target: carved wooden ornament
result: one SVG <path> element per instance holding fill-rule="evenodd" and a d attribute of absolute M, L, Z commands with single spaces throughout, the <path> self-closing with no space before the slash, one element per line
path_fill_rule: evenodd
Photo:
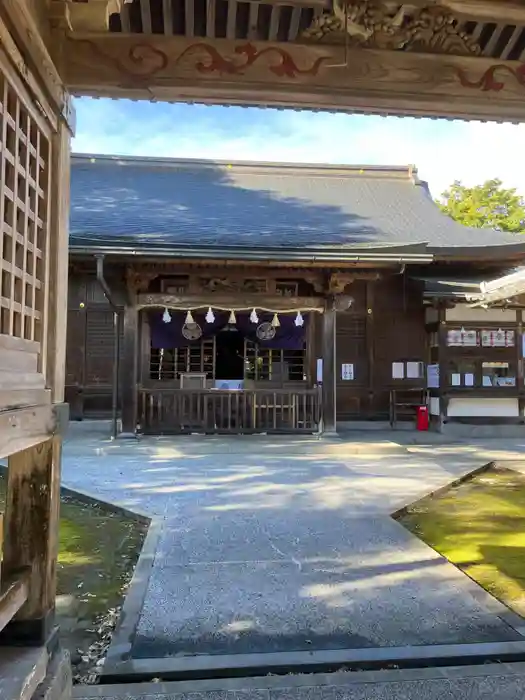
<path fill-rule="evenodd" d="M 481 51 L 477 43 L 457 28 L 456 17 L 447 9 L 440 7 L 419 8 L 399 3 L 395 6 L 378 0 L 334 0 L 334 15 L 323 14 L 315 18 L 312 24 L 303 34 L 303 38 L 318 41 L 328 40 L 338 44 L 349 40 L 345 38 L 345 29 L 350 38 L 350 45 L 371 48 L 465 55 L 478 55 Z"/>

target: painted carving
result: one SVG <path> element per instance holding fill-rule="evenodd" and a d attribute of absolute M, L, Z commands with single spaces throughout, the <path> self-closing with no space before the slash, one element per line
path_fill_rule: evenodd
<path fill-rule="evenodd" d="M 158 277 L 158 272 L 139 270 L 128 268 L 126 271 L 126 277 L 127 287 L 130 292 L 134 294 L 147 291 L 151 281 Z"/>
<path fill-rule="evenodd" d="M 410 5 L 397 4 L 395 7 L 379 0 L 335 0 L 333 7 L 334 14 L 324 14 L 315 19 L 313 23 L 303 34 L 303 38 L 315 41 L 329 41 L 333 43 L 345 43 L 345 28 L 351 46 L 395 50 L 405 50 L 432 53 L 443 53 L 459 55 L 476 55 L 481 52 L 480 47 L 465 33 L 458 29 L 456 19 L 450 11 L 440 7 L 417 8 Z"/>
<path fill-rule="evenodd" d="M 464 69 L 458 68 L 457 73 L 462 86 L 467 88 L 478 89 L 487 92 L 493 91 L 498 92 L 502 90 L 506 87 L 506 82 L 496 78 L 496 73 L 510 75 L 517 81 L 518 85 L 525 87 L 525 64 L 514 67 L 503 64 L 497 64 L 492 66 L 483 73 L 479 80 L 471 81 Z"/>
<path fill-rule="evenodd" d="M 226 278 L 201 278 L 199 281 L 199 291 L 220 292 L 236 292 L 259 293 L 267 291 L 267 284 L 265 279 L 256 279 L 234 280 Z"/>
<path fill-rule="evenodd" d="M 313 76 L 317 75 L 323 63 L 329 60 L 330 56 L 321 56 L 314 59 L 307 67 L 301 68 L 290 52 L 279 47 L 271 46 L 260 49 L 248 42 L 235 47 L 232 55 L 224 56 L 212 43 L 198 42 L 189 46 L 173 59 L 165 52 L 159 48 L 143 42 L 131 47 L 125 59 L 105 53 L 98 43 L 90 40 L 78 40 L 78 42 L 89 46 L 90 50 L 100 58 L 114 66 L 122 75 L 127 76 L 134 83 L 142 81 L 146 83 L 169 68 L 173 69 L 183 63 L 188 64 L 200 74 L 245 75 L 261 58 L 266 57 L 266 69 L 277 77 L 294 79 L 300 76 Z"/>
<path fill-rule="evenodd" d="M 234 51 L 236 58 L 224 57 L 214 45 L 203 42 L 190 45 L 176 60 L 177 64 L 189 55 L 205 54 L 206 60 L 198 60 L 195 64 L 196 69 L 200 74 L 215 73 L 226 75 L 244 75 L 246 71 L 264 56 L 270 58 L 271 62 L 267 67 L 270 72 L 279 77 L 295 78 L 300 75 L 315 76 L 328 57 L 318 57 L 309 67 L 300 68 L 296 63 L 290 52 L 275 46 L 260 49 L 250 43 L 243 44 L 235 47 Z"/>
<path fill-rule="evenodd" d="M 342 294 L 347 286 L 352 283 L 355 279 L 355 275 L 350 274 L 346 273 L 337 272 L 331 274 L 329 278 L 328 287 L 328 292 L 335 295 Z"/>

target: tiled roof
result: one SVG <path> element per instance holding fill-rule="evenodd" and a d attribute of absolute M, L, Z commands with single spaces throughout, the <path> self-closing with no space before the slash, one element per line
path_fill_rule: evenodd
<path fill-rule="evenodd" d="M 132 246 L 138 248 L 190 246 L 220 247 L 237 246 L 252 249 L 271 247 L 294 249 L 366 249 L 427 244 L 429 252 L 490 247 L 524 243 L 520 237 L 487 229 L 473 229 L 462 226 L 440 212 L 431 197 L 426 184 L 420 181 L 413 167 L 328 166 L 198 161 L 79 155 L 73 157 L 71 204 L 71 245 Z"/>

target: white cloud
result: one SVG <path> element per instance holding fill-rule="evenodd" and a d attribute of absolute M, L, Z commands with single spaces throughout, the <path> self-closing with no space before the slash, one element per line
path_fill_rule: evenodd
<path fill-rule="evenodd" d="M 433 194 L 438 195 L 457 178 L 470 186 L 496 176 L 502 179 L 506 186 L 515 187 L 525 195 L 524 161 L 525 157 L 525 125 L 471 123 L 391 117 L 367 117 L 336 114 L 177 105 L 155 105 L 122 101 L 82 100 L 78 102 L 79 128 L 73 146 L 77 152 L 106 153 L 168 157 L 341 163 L 417 165 L 421 177 L 429 182 Z"/>

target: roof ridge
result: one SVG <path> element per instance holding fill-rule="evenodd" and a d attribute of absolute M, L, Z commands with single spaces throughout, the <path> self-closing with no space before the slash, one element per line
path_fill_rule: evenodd
<path fill-rule="evenodd" d="M 133 164 L 143 166 L 193 166 L 235 168 L 246 170 L 252 169 L 290 171 L 300 170 L 305 172 L 322 171 L 329 173 L 348 173 L 402 176 L 413 182 L 417 182 L 417 167 L 411 164 L 401 165 L 342 164 L 334 163 L 310 163 L 238 160 L 183 158 L 160 157 L 79 153 L 72 153 L 72 164 L 84 162 L 101 163 Z"/>

